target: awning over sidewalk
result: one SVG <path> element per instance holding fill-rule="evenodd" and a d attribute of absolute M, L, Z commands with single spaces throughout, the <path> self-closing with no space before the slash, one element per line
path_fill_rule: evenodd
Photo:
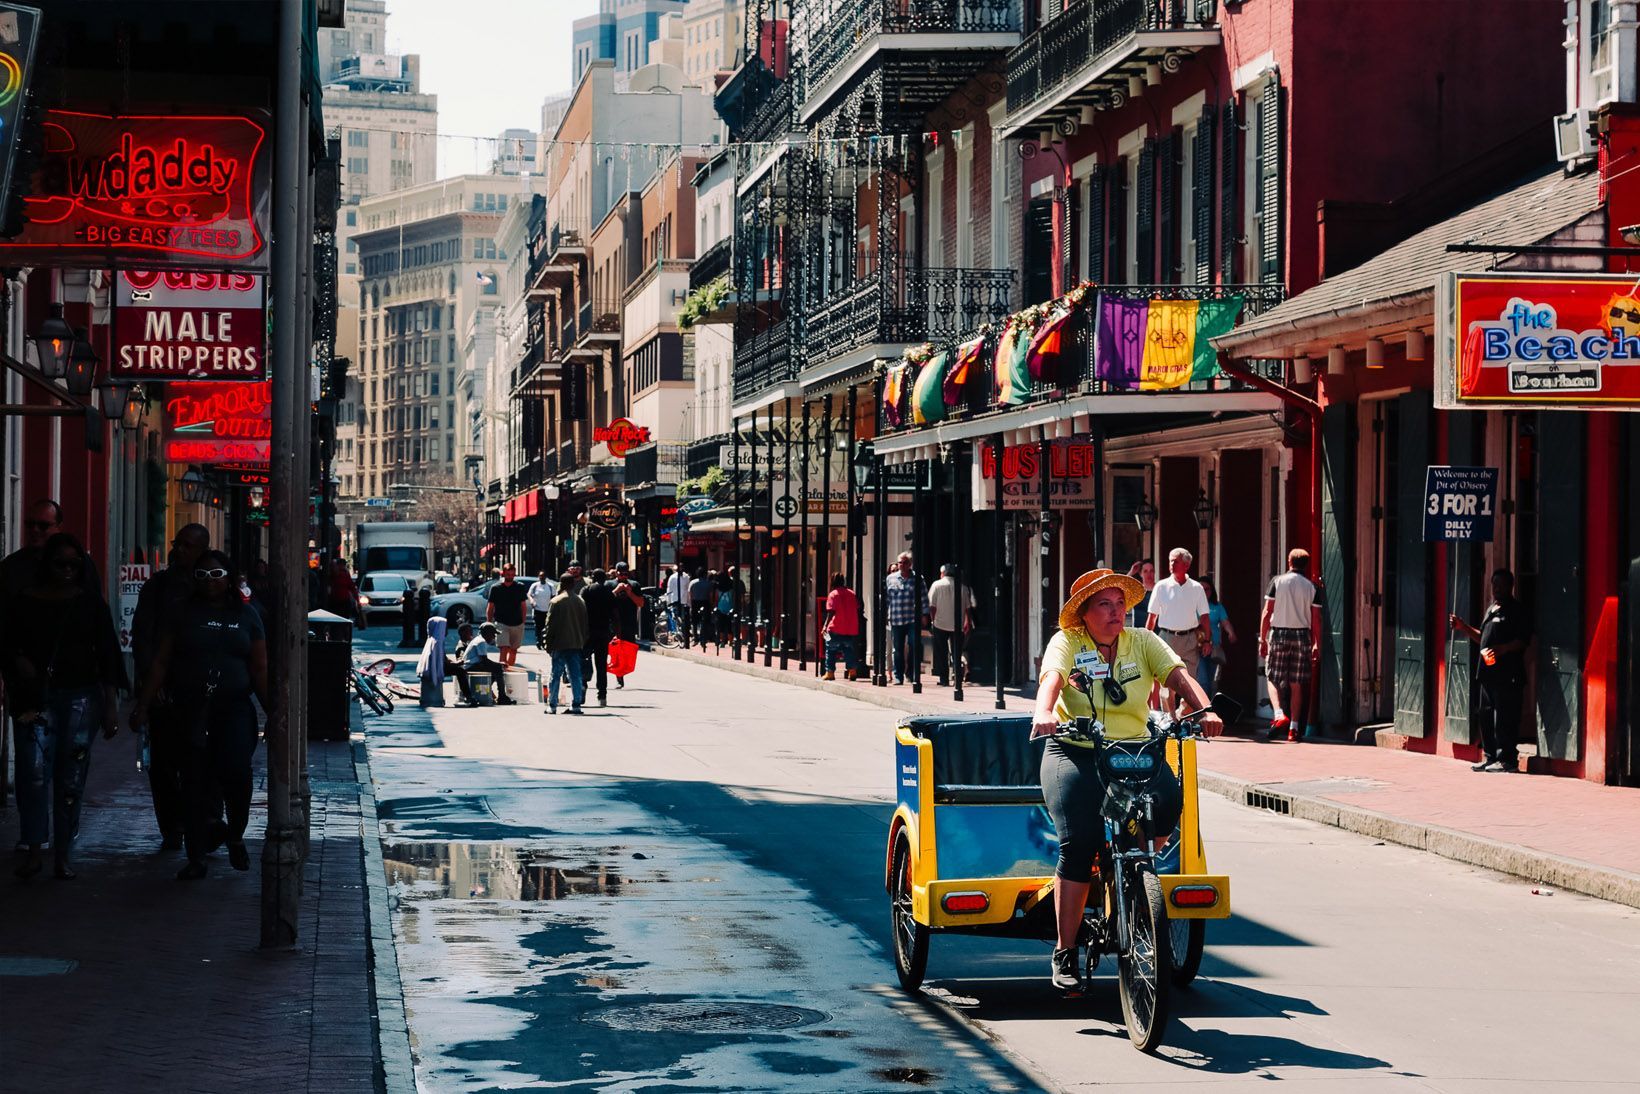
<path fill-rule="evenodd" d="M 1590 217 L 1605 217 L 1598 193 L 1600 180 L 1596 171 L 1568 176 L 1557 166 L 1416 234 L 1357 267 L 1330 278 L 1212 341 L 1216 347 L 1242 359 L 1324 356 L 1329 348 L 1428 323 L 1437 281 L 1445 273 L 1508 268 L 1512 256 L 1504 252 L 1455 252 L 1447 250 L 1449 244 L 1474 243 L 1504 247 L 1537 245 Z M 1603 269 L 1603 260 L 1596 257 L 1584 259 L 1590 269 Z M 1581 242 L 1605 243 L 1604 224 L 1595 239 Z M 1559 269 L 1576 259 L 1556 259 Z"/>

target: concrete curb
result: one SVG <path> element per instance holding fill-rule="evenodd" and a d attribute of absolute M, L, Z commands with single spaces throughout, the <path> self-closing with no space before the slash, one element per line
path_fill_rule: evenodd
<path fill-rule="evenodd" d="M 1445 827 L 1406 820 L 1328 799 L 1284 792 L 1280 783 L 1253 783 L 1203 769 L 1198 772 L 1198 785 L 1245 806 L 1270 809 L 1295 817 L 1435 854 L 1447 859 L 1508 874 L 1545 885 L 1640 908 L 1640 875 L 1494 840 Z"/>
<path fill-rule="evenodd" d="M 1640 908 L 1640 875 L 1434 825 L 1410 821 L 1327 799 L 1282 791 L 1279 783 L 1260 784 L 1202 769 L 1198 773 L 1198 786 L 1245 806 L 1269 809 L 1302 819 L 1425 851 L 1451 860 L 1516 876 L 1536 883 Z M 909 714 L 951 714 L 951 708 L 918 702 L 909 692 L 889 693 L 884 689 L 865 689 L 739 661 L 728 661 L 691 651 L 656 647 L 656 653 L 747 675 L 826 692 Z M 974 713 L 989 712 L 984 706 Z"/>
<path fill-rule="evenodd" d="M 417 1087 L 391 916 L 391 899 L 385 875 L 376 798 L 369 763 L 368 749 L 356 719 L 352 746 L 359 779 L 359 797 L 368 925 L 382 1088 L 385 1094 L 416 1094 Z M 358 702 L 353 702 L 353 712 L 357 720 Z"/>

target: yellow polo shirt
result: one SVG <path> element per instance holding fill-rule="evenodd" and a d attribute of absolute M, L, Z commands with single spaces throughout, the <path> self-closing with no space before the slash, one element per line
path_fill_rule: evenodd
<path fill-rule="evenodd" d="M 1174 668 L 1183 666 L 1183 662 L 1156 633 L 1145 629 L 1123 628 L 1116 643 L 1114 677 L 1126 690 L 1126 701 L 1118 706 L 1110 702 L 1100 678 L 1112 672 L 1083 628 L 1056 633 L 1047 645 L 1042 658 L 1039 683 L 1056 671 L 1066 683 L 1055 706 L 1055 716 L 1063 723 L 1077 717 L 1094 717 L 1103 722 L 1107 738 L 1122 739 L 1147 736 L 1150 692 L 1154 683 L 1164 681 Z M 1071 671 L 1080 668 L 1092 679 L 1092 700 L 1069 685 Z"/>

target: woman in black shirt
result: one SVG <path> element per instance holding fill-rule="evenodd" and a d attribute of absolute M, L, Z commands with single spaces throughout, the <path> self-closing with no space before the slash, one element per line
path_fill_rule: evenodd
<path fill-rule="evenodd" d="M 250 861 L 242 838 L 248 824 L 252 790 L 252 758 L 259 738 L 252 695 L 268 710 L 267 655 L 264 629 L 259 614 L 238 597 L 238 577 L 226 555 L 211 550 L 200 557 L 194 572 L 196 594 L 178 615 L 173 630 L 162 639 L 152 672 L 132 717 L 135 724 L 145 722 L 149 703 L 162 686 L 173 697 L 187 720 L 189 756 L 185 766 L 186 846 L 189 862 L 177 875 L 179 880 L 198 880 L 206 875 L 205 856 L 225 841 L 233 869 L 248 870 Z M 219 795 L 227 816 L 226 825 L 215 812 Z"/>
<path fill-rule="evenodd" d="M 16 776 L 21 840 L 30 849 L 15 874 L 26 879 L 42 870 L 41 847 L 49 838 L 54 848 L 54 876 L 66 880 L 76 877 L 68 858 L 77 832 L 93 734 L 99 725 L 107 738 L 117 731 L 114 690 L 122 677 L 119 648 L 109 610 L 100 596 L 83 588 L 86 554 L 75 537 L 60 533 L 47 540 L 34 581 L 10 605 L 5 617 L 11 621 L 0 641 L 0 659 L 18 729 Z"/>

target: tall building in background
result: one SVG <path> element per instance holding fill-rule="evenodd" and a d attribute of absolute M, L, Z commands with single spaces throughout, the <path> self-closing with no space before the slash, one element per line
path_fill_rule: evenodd
<path fill-rule="evenodd" d="M 599 0 L 599 12 L 576 20 L 573 26 L 573 78 L 577 85 L 594 60 L 607 60 L 613 63 L 617 74 L 624 76 L 649 63 L 649 45 L 661 36 L 661 21 L 665 15 L 685 12 L 688 0 Z"/>
<path fill-rule="evenodd" d="M 689 83 L 711 92 L 715 91 L 720 76 L 725 78 L 738 65 L 743 28 L 743 0 L 688 0 L 683 17 L 683 33 L 684 45 L 681 67 Z"/>
<path fill-rule="evenodd" d="M 491 165 L 491 173 L 505 175 L 537 174 L 540 170 L 540 159 L 538 150 L 539 132 L 523 128 L 508 128 L 496 137 L 496 153 Z"/>

